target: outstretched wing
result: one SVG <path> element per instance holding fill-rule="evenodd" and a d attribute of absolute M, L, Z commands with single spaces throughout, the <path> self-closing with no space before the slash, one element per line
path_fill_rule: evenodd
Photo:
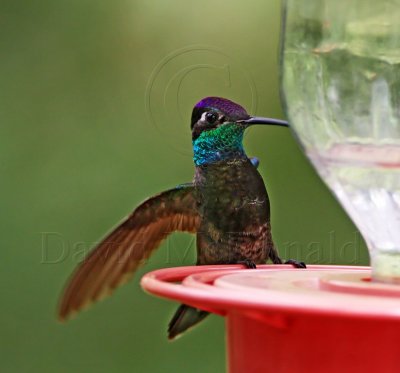
<path fill-rule="evenodd" d="M 149 257 L 152 251 L 158 247 L 162 240 L 174 231 L 196 232 L 200 223 L 200 219 L 197 210 L 193 184 L 186 184 L 169 190 L 150 198 L 144 202 L 100 243 L 79 266 L 73 274 L 65 290 L 61 300 L 59 311 L 59 319 L 64 320 L 72 313 L 76 312 L 109 294 L 118 286 L 127 281 L 143 260 Z"/>

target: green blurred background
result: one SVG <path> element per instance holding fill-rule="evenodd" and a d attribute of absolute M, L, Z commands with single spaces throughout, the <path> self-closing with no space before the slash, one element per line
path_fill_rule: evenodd
<path fill-rule="evenodd" d="M 6 372 L 223 372 L 225 364 L 224 323 L 222 318 L 213 316 L 192 332 L 172 344 L 166 340 L 166 326 L 176 304 L 147 295 L 140 289 L 139 280 L 144 273 L 160 267 L 194 264 L 194 241 L 189 235 L 177 234 L 171 237 L 130 282 L 112 296 L 66 324 L 58 324 L 55 313 L 58 297 L 66 279 L 87 250 L 111 227 L 147 196 L 191 179 L 193 172 L 189 123 L 191 108 L 203 96 L 220 95 L 242 103 L 253 114 L 284 118 L 279 98 L 277 57 L 280 23 L 280 1 L 204 1 L 86 0 L 20 2 L 2 0 L 0 27 L 1 133 L 2 208 L 0 273 L 1 309 L 0 370 Z M 290 132 L 281 128 L 253 128 L 246 136 L 245 145 L 249 155 L 259 157 L 261 173 L 266 181 L 272 203 L 273 234 L 282 255 L 313 263 L 368 264 L 368 256 L 363 242 L 350 221 L 308 164 Z"/>

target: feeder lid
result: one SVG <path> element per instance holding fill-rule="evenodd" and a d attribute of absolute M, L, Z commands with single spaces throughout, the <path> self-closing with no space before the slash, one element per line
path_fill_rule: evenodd
<path fill-rule="evenodd" d="M 154 294 L 217 313 L 223 314 L 235 309 L 281 311 L 279 312 L 313 313 L 341 316 L 349 316 L 400 319 L 400 286 L 389 284 L 370 282 L 371 271 L 369 267 L 332 266 L 315 266 L 311 265 L 306 269 L 295 269 L 291 266 L 283 265 L 260 265 L 257 270 L 249 269 L 244 269 L 240 266 L 206 266 L 184 267 L 164 269 L 152 272 L 144 276 L 142 280 L 142 285 L 144 289 Z"/>

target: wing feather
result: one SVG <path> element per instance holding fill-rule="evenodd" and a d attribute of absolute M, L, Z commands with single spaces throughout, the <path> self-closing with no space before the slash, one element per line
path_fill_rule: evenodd
<path fill-rule="evenodd" d="M 108 295 L 117 287 L 128 280 L 143 261 L 147 259 L 151 254 L 172 231 L 185 231 L 195 233 L 198 229 L 200 222 L 196 204 L 195 190 L 192 184 L 185 184 L 152 197 L 145 201 L 141 205 L 94 248 L 85 260 L 81 263 L 73 274 L 64 291 L 59 308 L 59 318 L 63 320 L 94 302 Z"/>

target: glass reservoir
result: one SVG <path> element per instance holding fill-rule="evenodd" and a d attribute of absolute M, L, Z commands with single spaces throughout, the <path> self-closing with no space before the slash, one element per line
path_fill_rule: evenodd
<path fill-rule="evenodd" d="M 289 120 L 307 155 L 322 178 L 328 185 L 359 229 L 368 245 L 374 280 L 400 283 L 400 1 L 377 0 L 287 0 L 284 7 L 283 36 L 281 51 L 283 96 Z"/>

